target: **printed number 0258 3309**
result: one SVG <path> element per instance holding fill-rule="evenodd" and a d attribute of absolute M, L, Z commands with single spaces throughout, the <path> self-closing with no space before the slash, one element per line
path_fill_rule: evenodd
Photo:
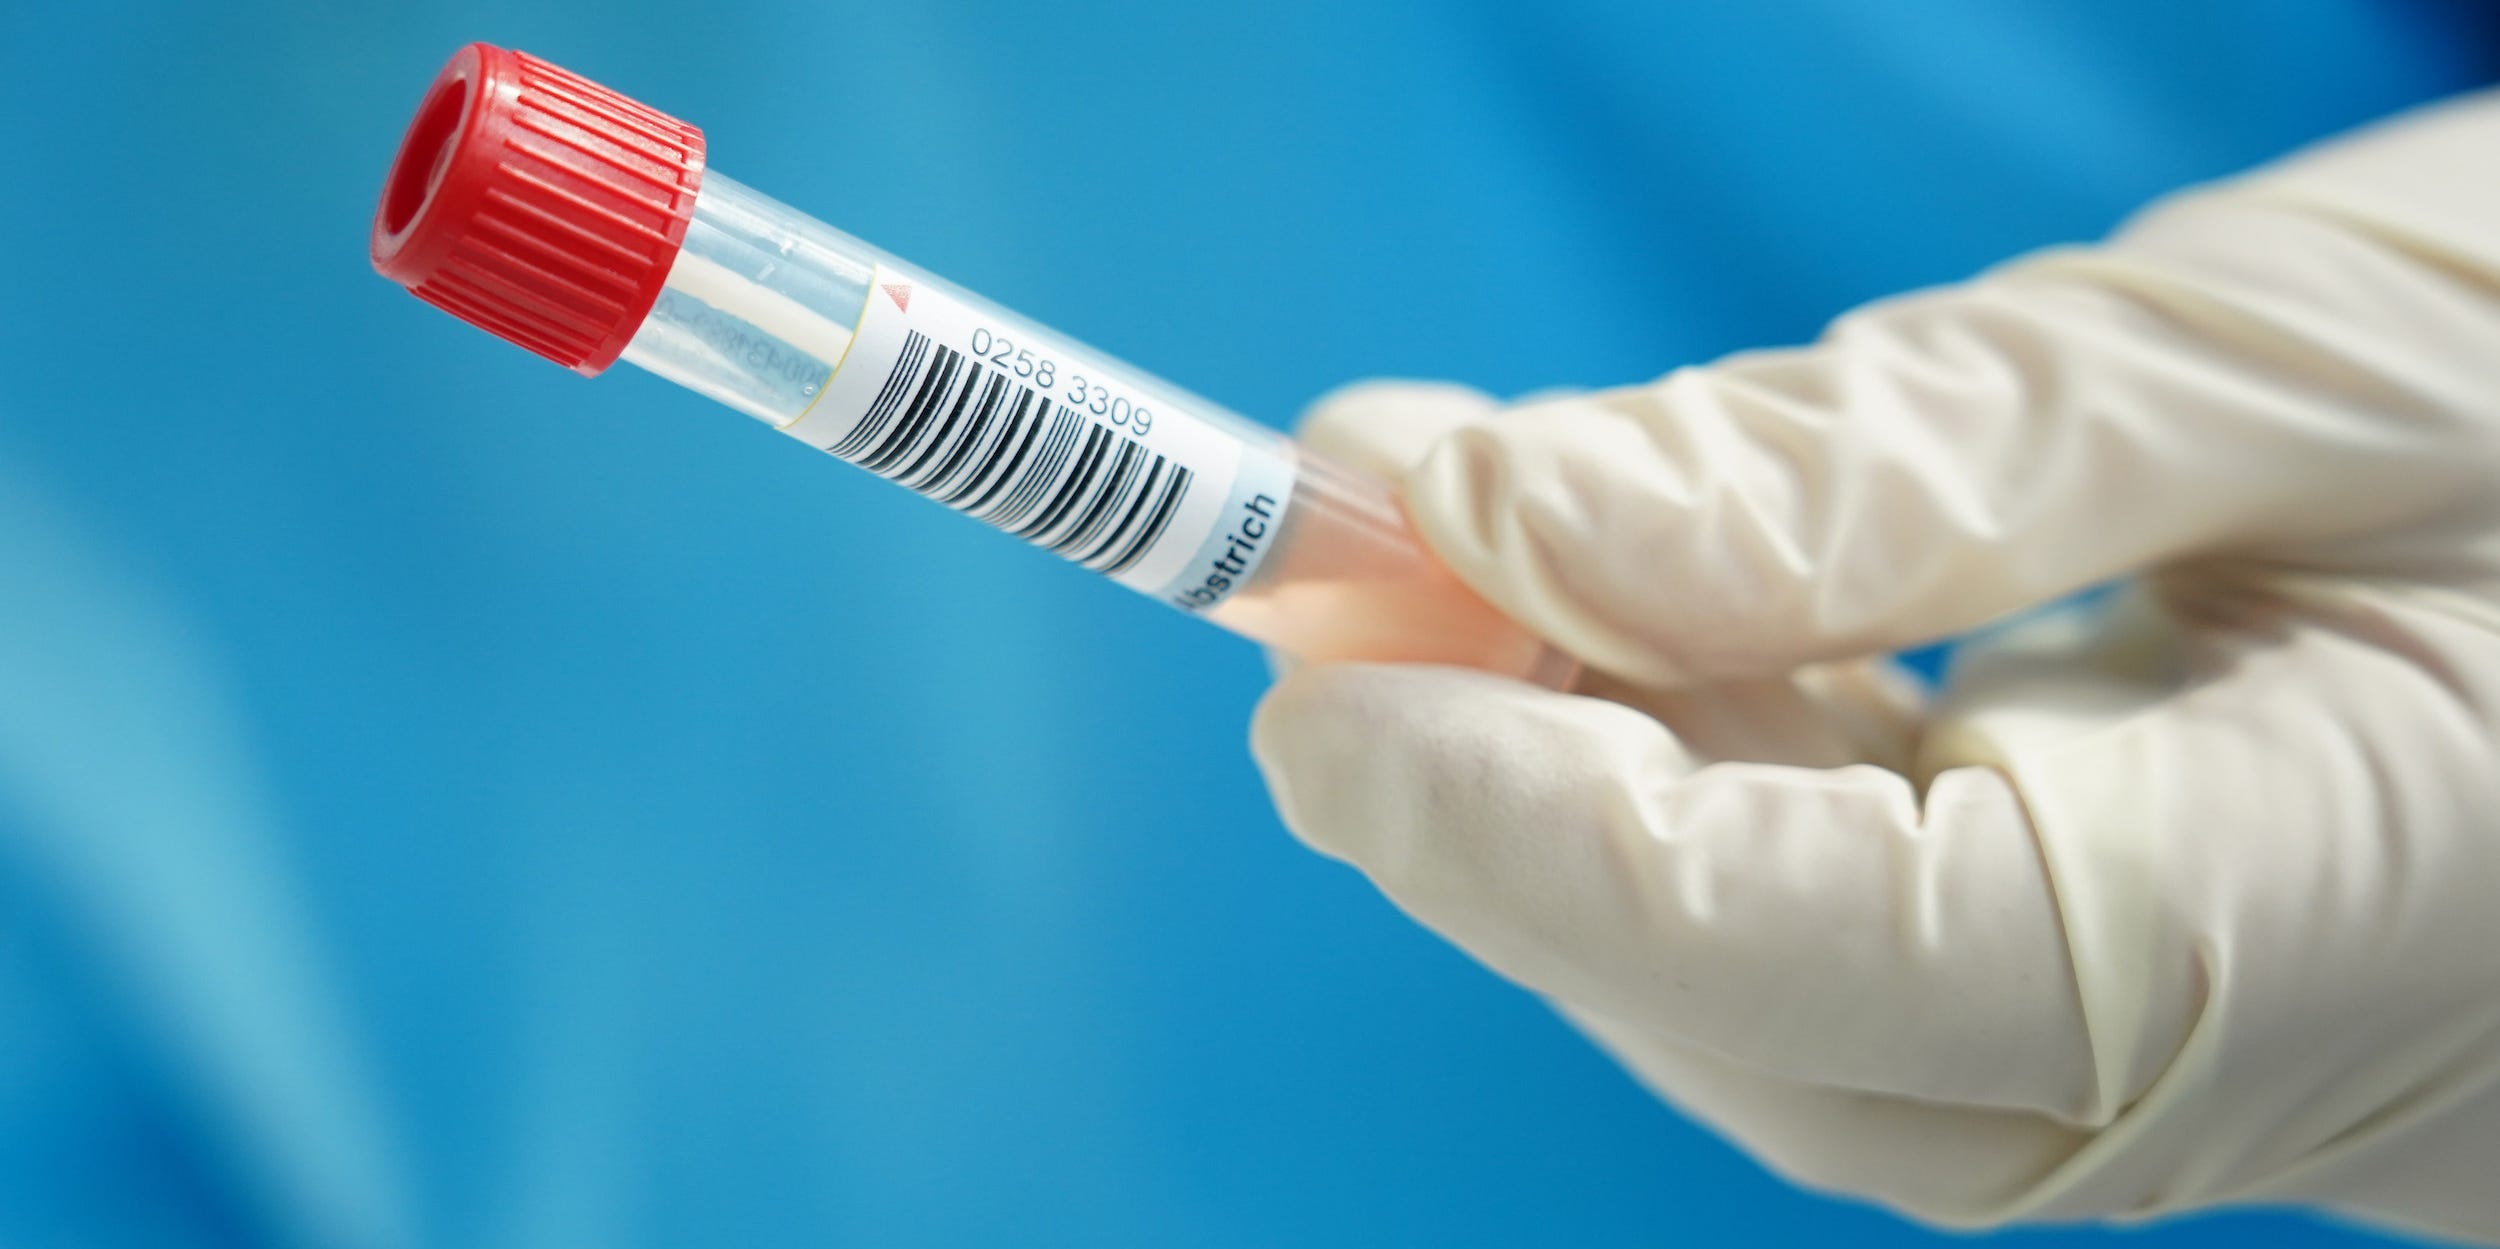
<path fill-rule="evenodd" d="M 1065 388 L 1059 384 L 1063 372 L 1055 361 L 986 326 L 975 326 L 970 335 L 971 354 L 1046 391 L 1056 392 L 1061 403 L 1087 412 L 1117 428 L 1140 435 L 1151 432 L 1154 416 L 1152 409 L 1079 372 L 1065 371 Z"/>

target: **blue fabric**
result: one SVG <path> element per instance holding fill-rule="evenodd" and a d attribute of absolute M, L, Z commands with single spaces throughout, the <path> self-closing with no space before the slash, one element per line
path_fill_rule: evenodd
<path fill-rule="evenodd" d="M 1340 380 L 1380 373 L 1458 377 L 1499 391 L 1632 380 L 1734 348 L 1796 340 L 1851 303 L 2104 229 L 2145 197 L 2494 75 L 2495 19 L 2472 6 L 2418 3 L 1657 3 L 679 4 L 150 4 L 0 6 L 0 104 L 14 173 L 0 209 L 0 1015 L 0 1241 L 13 1245 L 1913 1245 L 1934 1238 L 1863 1208 L 1798 1194 L 1641 1094 L 1530 999 L 1474 967 L 1278 829 L 1241 744 L 1263 669 L 1253 651 L 627 370 L 588 384 L 425 309 L 366 271 L 365 224 L 398 130 L 443 56 L 473 37 L 529 48 L 705 124 L 724 172 L 1266 420 Z M 2357 1235 L 2266 1214 L 2165 1228 L 2137 1245 L 2352 1245 Z"/>

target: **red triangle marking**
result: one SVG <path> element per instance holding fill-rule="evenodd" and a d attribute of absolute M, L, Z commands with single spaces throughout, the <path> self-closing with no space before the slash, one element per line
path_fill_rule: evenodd
<path fill-rule="evenodd" d="M 911 288 L 909 284 L 887 284 L 880 287 L 893 300 L 899 311 L 907 312 Z"/>

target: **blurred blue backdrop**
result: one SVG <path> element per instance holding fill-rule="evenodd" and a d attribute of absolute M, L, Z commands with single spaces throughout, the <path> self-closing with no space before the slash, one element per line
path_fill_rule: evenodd
<path fill-rule="evenodd" d="M 900 2 L 49 5 L 0 5 L 0 105 L 15 174 L 0 215 L 0 1053 L 0 1240 L 13 1245 L 1921 1245 L 1937 1238 L 1864 1209 L 1795 1193 L 1642 1095 L 1542 1009 L 1400 918 L 1351 873 L 1301 852 L 1273 821 L 1241 741 L 1264 671 L 1252 650 L 625 369 L 589 384 L 424 308 L 367 271 L 366 222 L 399 130 L 442 59 L 472 38 L 531 49 L 706 126 L 722 171 L 1265 420 L 1361 374 L 1453 376 L 1499 391 L 1632 380 L 1734 348 L 1796 340 L 1851 303 L 2105 229 L 2143 198 L 2500 72 L 2490 11 L 2435 3 L 1596 3 L 937 4 Z M 2364 1237 L 2285 1216 L 2245 1214 L 2137 1233 L 2138 1245 L 2350 1246 Z M 2109 1232 L 2014 1236 L 2022 1245 L 2089 1245 Z"/>

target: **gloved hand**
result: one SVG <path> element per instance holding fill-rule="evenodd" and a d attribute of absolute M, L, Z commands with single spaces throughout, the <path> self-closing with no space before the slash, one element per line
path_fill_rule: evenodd
<path fill-rule="evenodd" d="M 1329 665 L 1287 675 L 1260 708 L 1254 746 L 1287 823 L 1314 847 L 1359 866 L 1402 908 L 1562 1010 L 1656 1091 L 1794 1179 L 1952 1225 L 2136 1216 L 2232 1202 L 2302 1203 L 2409 1228 L 2500 1243 L 2500 95 L 2453 104 L 2155 208 L 2105 246 L 2044 252 L 1968 282 L 1847 315 L 1811 348 L 1744 355 L 1642 386 L 1503 409 L 1456 387 L 1368 385 L 1324 402 L 1305 435 L 1324 449 L 1401 475 L 1413 518 L 1433 548 L 1479 592 L 1589 665 L 1572 695 L 1445 668 Z M 1874 657 L 2127 576 L 2114 602 L 2010 629 L 1926 707 Z"/>

